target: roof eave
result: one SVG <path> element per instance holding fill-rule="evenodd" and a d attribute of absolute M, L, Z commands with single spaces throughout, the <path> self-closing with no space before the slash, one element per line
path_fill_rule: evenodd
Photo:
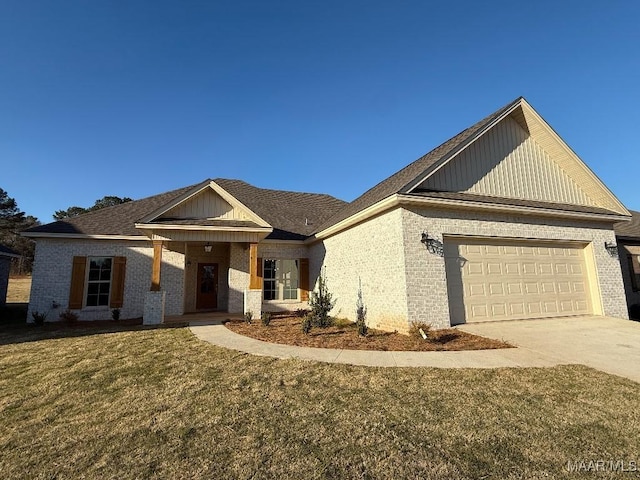
<path fill-rule="evenodd" d="M 501 212 L 532 216 L 537 216 L 567 218 L 599 221 L 615 223 L 628 220 L 630 216 L 612 212 L 611 214 L 573 211 L 539 207 L 525 206 L 467 200 L 432 198 L 419 197 L 412 195 L 404 195 L 398 194 L 399 202 L 404 205 L 437 206 L 448 208 L 482 211 Z"/>

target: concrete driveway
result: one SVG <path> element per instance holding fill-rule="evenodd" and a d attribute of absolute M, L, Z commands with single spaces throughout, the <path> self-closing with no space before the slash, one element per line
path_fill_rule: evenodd
<path fill-rule="evenodd" d="M 640 322 L 607 317 L 586 316 L 546 319 L 476 323 L 461 325 L 457 328 L 474 334 L 500 339 L 549 359 L 569 364 L 582 364 L 609 373 L 625 377 L 640 383 Z"/>

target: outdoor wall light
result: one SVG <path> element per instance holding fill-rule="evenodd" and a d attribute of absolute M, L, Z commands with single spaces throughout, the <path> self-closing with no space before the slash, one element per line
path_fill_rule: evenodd
<path fill-rule="evenodd" d="M 212 245 L 209 244 L 211 243 L 207 243 L 204 247 L 204 251 L 207 253 L 210 253 L 212 250 Z"/>
<path fill-rule="evenodd" d="M 618 255 L 618 251 L 617 246 L 615 243 L 609 242 L 605 242 L 605 248 L 611 257 L 615 257 Z"/>
<path fill-rule="evenodd" d="M 440 256 L 444 256 L 444 248 L 443 243 L 436 239 L 429 236 L 429 234 L 424 230 L 421 235 L 421 241 L 426 247 L 429 252 L 436 255 Z"/>

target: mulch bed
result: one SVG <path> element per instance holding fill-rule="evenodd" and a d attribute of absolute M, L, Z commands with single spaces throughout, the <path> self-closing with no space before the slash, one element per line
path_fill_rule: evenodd
<path fill-rule="evenodd" d="M 343 325 L 341 321 L 337 326 L 325 328 L 313 328 L 309 334 L 304 334 L 301 327 L 302 319 L 294 316 L 272 318 L 270 326 L 262 326 L 260 319 L 254 320 L 252 324 L 247 324 L 241 320 L 232 320 L 225 323 L 226 327 L 238 334 L 268 342 L 298 346 L 355 350 L 408 351 L 452 351 L 512 348 L 512 346 L 504 342 L 474 335 L 455 329 L 434 330 L 429 332 L 427 341 L 419 337 L 370 329 L 367 337 L 358 336 L 355 324 Z"/>

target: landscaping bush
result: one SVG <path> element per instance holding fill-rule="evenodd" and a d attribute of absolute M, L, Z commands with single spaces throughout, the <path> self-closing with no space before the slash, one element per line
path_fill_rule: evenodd
<path fill-rule="evenodd" d="M 295 310 L 295 315 L 300 318 L 304 318 L 309 312 L 310 314 L 310 310 L 308 309 L 307 309 L 300 308 Z"/>
<path fill-rule="evenodd" d="M 111 312 L 112 319 L 117 322 L 120 318 L 120 309 L 116 308 L 114 308 Z"/>
<path fill-rule="evenodd" d="M 261 320 L 263 325 L 265 326 L 269 326 L 272 316 L 273 315 L 269 312 L 263 312 L 261 315 Z"/>
<path fill-rule="evenodd" d="M 37 311 L 33 311 L 35 312 L 32 312 L 32 317 L 34 321 L 35 325 L 39 326 L 43 325 L 47 317 L 47 313 L 41 313 Z"/>
<path fill-rule="evenodd" d="M 420 331 L 421 329 L 428 338 L 430 331 L 432 327 L 430 323 L 422 322 L 411 322 L 409 330 L 409 335 L 415 337 L 419 338 L 424 339 Z"/>
<path fill-rule="evenodd" d="M 75 324 L 78 320 L 78 315 L 68 309 L 66 309 L 66 310 L 60 313 L 59 316 L 60 320 L 71 324 Z"/>
<path fill-rule="evenodd" d="M 333 295 L 329 292 L 324 274 L 323 275 L 322 271 L 318 279 L 318 290 L 310 293 L 310 298 L 309 302 L 311 309 L 311 319 L 313 327 L 327 328 L 333 324 L 333 320 L 329 315 L 329 313 L 335 305 L 335 300 L 333 300 Z"/>
<path fill-rule="evenodd" d="M 252 324 L 253 314 L 253 312 L 251 311 L 247 311 L 244 315 L 243 319 L 246 324 Z"/>
<path fill-rule="evenodd" d="M 366 316 L 367 310 L 364 304 L 362 294 L 361 287 L 358 291 L 358 296 L 356 304 L 356 325 L 359 336 L 363 337 L 367 336 L 368 332 L 368 327 L 366 323 Z"/>

